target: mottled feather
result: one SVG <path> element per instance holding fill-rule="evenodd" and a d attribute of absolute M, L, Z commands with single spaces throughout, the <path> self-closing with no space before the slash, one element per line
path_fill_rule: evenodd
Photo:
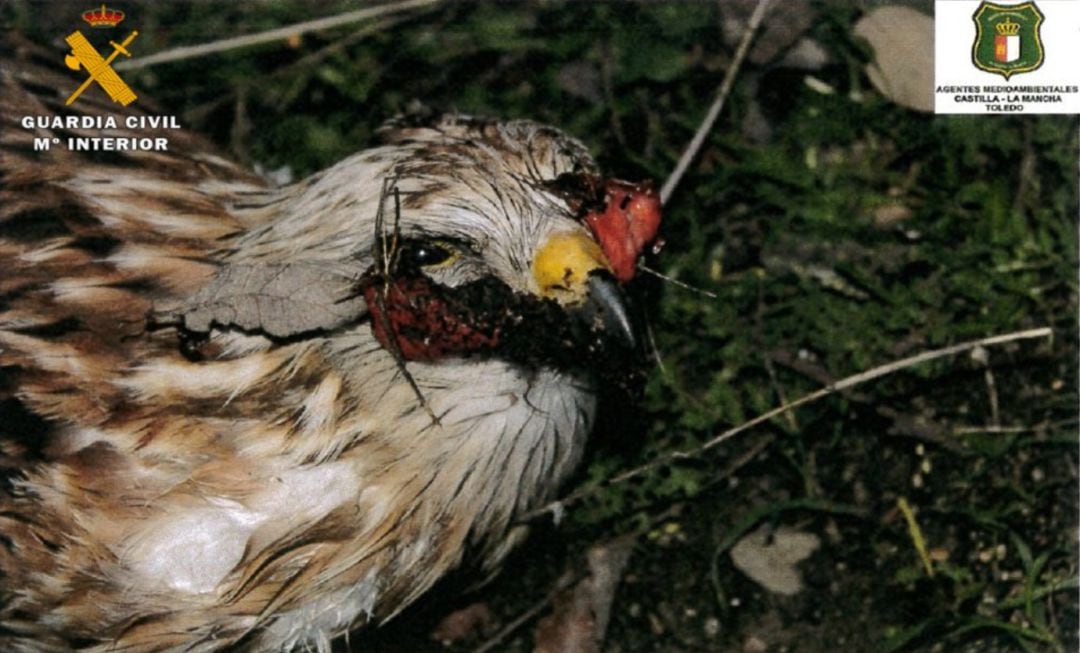
<path fill-rule="evenodd" d="M 596 173 L 584 147 L 555 130 L 529 122 L 502 123 L 450 116 L 424 126 L 391 125 L 382 144 L 289 187 L 275 188 L 233 164 L 187 130 L 137 134 L 169 138 L 168 152 L 35 152 L 33 138 L 68 137 L 65 129 L 21 129 L 21 116 L 139 114 L 143 99 L 123 114 L 103 95 L 88 90 L 73 108 L 62 104 L 70 78 L 49 72 L 57 55 L 17 43 L 0 71 L 0 410 L 0 651 L 147 651 L 288 650 L 307 645 L 328 652 L 330 638 L 352 627 L 392 617 L 468 556 L 492 570 L 520 535 L 513 517 L 549 499 L 577 462 L 593 418 L 594 400 L 588 373 L 488 356 L 407 364 L 437 423 L 423 410 L 394 357 L 375 339 L 351 283 L 374 266 L 374 221 L 389 177 L 402 196 L 401 235 L 459 242 L 468 255 L 430 278 L 448 287 L 493 277 L 514 293 L 537 294 L 529 266 L 539 246 L 555 231 L 587 233 L 564 199 L 544 190 L 561 173 Z M 252 284 L 235 282 L 240 271 L 257 269 L 295 275 L 264 303 L 251 299 Z M 289 315 L 307 288 L 309 300 L 354 302 L 331 319 L 317 313 Z M 327 285 L 316 287 L 319 270 L 328 270 Z M 203 338 L 185 349 L 184 338 Z"/>

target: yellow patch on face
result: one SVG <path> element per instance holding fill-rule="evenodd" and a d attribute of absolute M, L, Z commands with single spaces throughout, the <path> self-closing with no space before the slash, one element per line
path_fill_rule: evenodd
<path fill-rule="evenodd" d="M 564 232 L 553 234 L 541 248 L 534 259 L 532 267 L 534 277 L 542 297 L 555 299 L 564 304 L 574 303 L 584 300 L 587 289 L 586 283 L 590 272 L 601 269 L 608 270 L 609 266 L 599 245 L 584 234 L 573 232 Z"/>

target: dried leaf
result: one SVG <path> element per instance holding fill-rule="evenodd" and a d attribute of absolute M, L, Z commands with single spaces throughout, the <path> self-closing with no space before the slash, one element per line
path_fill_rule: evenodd
<path fill-rule="evenodd" d="M 867 39 L 874 53 L 874 60 L 868 67 L 867 71 L 872 83 L 883 95 L 900 105 L 920 111 L 932 112 L 934 108 L 934 26 L 932 18 L 909 7 L 897 6 L 885 6 L 873 10 L 857 22 L 854 28 L 855 35 Z"/>
<path fill-rule="evenodd" d="M 491 635 L 498 628 L 498 620 L 491 608 L 486 602 L 476 602 L 445 615 L 439 622 L 431 634 L 431 638 L 447 647 L 473 640 L 482 635 Z"/>
<path fill-rule="evenodd" d="M 795 565 L 810 556 L 820 546 L 820 540 L 816 535 L 782 527 L 778 529 L 770 535 L 768 528 L 764 527 L 743 537 L 732 549 L 730 553 L 733 564 L 750 578 L 770 591 L 781 595 L 795 595 L 802 589 L 801 577 Z"/>
<path fill-rule="evenodd" d="M 554 612 L 540 621 L 536 629 L 534 653 L 599 653 L 605 637 L 615 593 L 632 552 L 636 537 L 632 535 L 626 535 L 590 547 L 586 556 L 589 575 L 575 585 L 564 590 L 554 597 Z"/>
<path fill-rule="evenodd" d="M 186 330 L 206 334 L 213 326 L 234 327 L 249 331 L 261 332 L 272 337 L 282 338 L 313 331 L 326 331 L 338 328 L 358 319 L 366 313 L 366 304 L 357 287 L 357 279 L 325 264 L 305 263 L 257 265 L 238 264 L 226 267 L 194 296 L 180 312 Z"/>

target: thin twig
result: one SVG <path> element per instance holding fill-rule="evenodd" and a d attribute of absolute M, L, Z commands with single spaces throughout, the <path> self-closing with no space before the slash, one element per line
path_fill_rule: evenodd
<path fill-rule="evenodd" d="M 935 445 L 957 455 L 972 455 L 971 451 L 958 440 L 953 437 L 949 428 L 923 415 L 916 416 L 899 410 L 876 400 L 866 393 L 848 390 L 842 393 L 845 398 L 853 402 L 871 406 L 877 414 L 891 422 L 891 427 L 886 431 L 890 434 L 905 437 L 909 437 Z M 777 362 L 822 385 L 827 385 L 836 381 L 835 377 L 819 365 L 799 359 L 781 350 L 770 352 L 766 360 Z M 781 397 L 785 403 L 788 399 Z"/>
<path fill-rule="evenodd" d="M 956 427 L 951 430 L 951 435 L 958 436 L 977 434 L 1016 434 L 1033 432 L 1038 430 L 1041 425 L 1027 426 L 1026 425 L 1014 426 L 987 425 L 985 426 L 972 426 Z"/>
<path fill-rule="evenodd" d="M 711 130 L 733 86 L 735 78 L 749 50 L 754 34 L 762 22 L 766 10 L 771 0 L 759 0 L 750 18 L 734 57 L 724 77 L 716 98 L 694 136 L 680 158 L 674 170 L 665 182 L 660 191 L 661 203 L 666 205 L 682 177 L 702 146 L 707 135 Z"/>
<path fill-rule="evenodd" d="M 703 295 L 712 299 L 717 299 L 719 295 L 710 291 L 700 288 L 674 278 L 639 262 L 637 266 L 637 269 L 680 287 Z"/>
<path fill-rule="evenodd" d="M 1001 425 L 998 397 L 995 378 L 990 363 L 988 352 L 982 349 L 976 349 L 971 354 L 972 360 L 984 369 L 984 377 L 987 388 L 987 392 L 991 418 L 990 423 L 996 426 Z"/>
<path fill-rule="evenodd" d="M 324 30 L 389 14 L 397 13 L 436 4 L 440 0 L 401 0 L 401 1 L 369 7 L 337 15 L 294 24 L 258 33 L 224 39 L 192 46 L 184 46 L 160 52 L 149 56 L 122 62 L 113 67 L 118 70 L 137 70 L 162 63 L 178 61 L 285 39 L 289 37 L 302 35 L 309 32 Z"/>
<path fill-rule="evenodd" d="M 287 77 L 297 72 L 315 65 L 371 35 L 384 32 L 406 19 L 403 15 L 372 22 L 337 40 L 288 64 L 275 69 L 258 79 L 260 88 L 264 88 L 269 81 Z M 242 89 L 246 89 L 248 85 L 242 84 L 230 89 L 226 89 L 212 100 L 192 108 L 185 113 L 185 118 L 197 122 L 203 121 L 207 116 L 232 99 Z"/>
<path fill-rule="evenodd" d="M 1076 418 L 1055 421 L 1045 421 L 1030 425 L 1005 425 L 959 426 L 951 428 L 951 433 L 958 436 L 983 433 L 990 434 L 1009 434 L 1028 433 L 1042 431 L 1051 431 L 1068 428 L 1076 427 L 1079 422 Z"/>
<path fill-rule="evenodd" d="M 804 405 L 815 402 L 827 396 L 923 363 L 969 351 L 979 347 L 986 347 L 1024 340 L 1053 337 L 1053 331 L 1049 326 L 983 338 L 925 352 L 870 369 L 848 377 L 761 414 L 752 419 L 718 434 L 706 442 L 692 449 L 672 452 L 610 478 L 600 485 L 584 487 L 559 500 L 550 503 L 523 516 L 522 520 L 527 521 L 544 514 L 561 511 L 568 506 L 611 486 L 638 477 L 651 470 L 665 466 L 677 460 L 690 460 L 701 457 L 707 451 L 751 428 Z"/>
<path fill-rule="evenodd" d="M 657 365 L 657 368 L 664 379 L 669 379 L 668 371 L 664 363 L 663 358 L 656 341 L 655 334 L 650 321 L 645 320 L 644 324 L 646 332 L 649 348 Z"/>
<path fill-rule="evenodd" d="M 386 177 L 384 181 L 375 220 L 375 245 L 373 254 L 376 259 L 376 266 L 381 267 L 380 276 L 381 285 L 374 294 L 379 325 L 387 336 L 386 348 L 394 359 L 402 375 L 412 390 L 420 405 L 427 413 L 434 425 L 441 426 L 441 422 L 427 401 L 422 391 L 407 367 L 407 362 L 397 340 L 397 333 L 389 319 L 386 303 L 400 254 L 399 249 L 400 221 L 401 211 L 400 194 L 396 185 L 397 177 Z M 395 210 L 395 219 L 392 239 L 388 238 L 384 223 L 384 207 L 389 193 L 393 193 Z"/>

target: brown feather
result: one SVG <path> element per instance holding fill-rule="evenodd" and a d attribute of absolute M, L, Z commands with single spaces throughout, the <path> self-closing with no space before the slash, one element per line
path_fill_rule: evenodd
<path fill-rule="evenodd" d="M 385 144 L 288 188 L 276 189 L 217 154 L 208 143 L 184 131 L 139 131 L 139 137 L 168 136 L 169 152 L 114 152 L 92 158 L 60 148 L 34 152 L 33 137 L 67 137 L 66 129 L 21 129 L 17 117 L 66 114 L 58 89 L 70 83 L 38 64 L 56 57 L 19 42 L 0 69 L 0 271 L 0 651 L 41 651 L 286 650 L 309 645 L 326 652 L 330 638 L 351 627 L 391 618 L 469 556 L 490 570 L 519 536 L 513 517 L 549 499 L 577 462 L 593 416 L 593 398 L 587 372 L 523 366 L 495 356 L 406 364 L 438 422 L 429 419 L 392 356 L 377 343 L 364 316 L 289 335 L 234 327 L 218 318 L 228 299 L 205 332 L 189 333 L 182 319 L 198 292 L 232 266 L 316 265 L 356 279 L 373 265 L 373 224 L 384 180 L 393 176 L 401 191 L 402 231 L 470 242 L 477 252 L 452 285 L 487 274 L 522 296 L 534 291 L 529 265 L 544 237 L 557 230 L 585 233 L 565 201 L 543 189 L 563 172 L 594 172 L 583 146 L 547 126 L 446 117 L 427 126 L 391 126 Z M 118 108 L 87 93 L 80 115 L 118 114 Z M 256 305 L 259 310 L 293 310 L 291 296 Z"/>

